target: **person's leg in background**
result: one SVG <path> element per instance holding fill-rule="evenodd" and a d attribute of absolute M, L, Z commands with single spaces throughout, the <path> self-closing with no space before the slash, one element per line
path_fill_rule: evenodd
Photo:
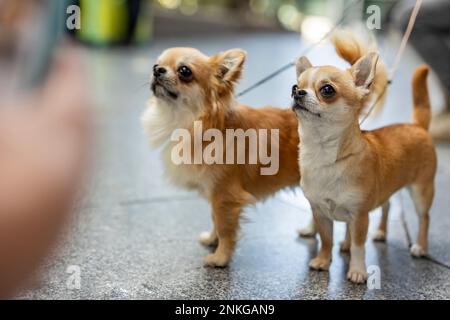
<path fill-rule="evenodd" d="M 430 131 L 436 139 L 450 140 L 450 63 L 449 59 L 450 53 L 450 21 L 449 17 L 450 11 L 450 0 L 424 0 L 423 2 L 412 33 L 410 38 L 410 42 L 423 58 L 433 69 L 437 73 L 443 88 L 445 96 L 445 108 L 443 112 L 435 117 L 432 122 Z M 416 1 L 402 1 L 398 9 L 394 9 L 393 18 L 402 31 L 406 29 L 412 9 Z"/>
<path fill-rule="evenodd" d="M 139 15 L 141 4 L 141 0 L 127 0 L 127 6 L 128 16 L 129 18 L 127 30 L 125 42 L 128 45 L 132 43 L 135 35 L 135 33 L 137 26 Z"/>

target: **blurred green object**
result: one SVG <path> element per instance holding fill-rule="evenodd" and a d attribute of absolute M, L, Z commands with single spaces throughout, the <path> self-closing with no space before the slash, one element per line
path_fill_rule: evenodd
<path fill-rule="evenodd" d="M 77 37 L 84 42 L 97 45 L 130 44 L 134 42 L 144 42 L 150 40 L 152 35 L 152 23 L 151 8 L 148 1 L 134 0 L 80 0 L 81 18 L 81 28 L 77 33 Z"/>

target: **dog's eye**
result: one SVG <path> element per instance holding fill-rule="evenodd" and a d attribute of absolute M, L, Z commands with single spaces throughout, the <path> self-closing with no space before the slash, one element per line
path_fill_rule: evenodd
<path fill-rule="evenodd" d="M 323 97 L 328 98 L 332 97 L 336 92 L 334 88 L 330 85 L 325 85 L 320 89 L 320 93 Z"/>
<path fill-rule="evenodd" d="M 193 74 L 191 69 L 190 69 L 186 66 L 181 66 L 178 70 L 178 74 L 180 79 L 183 81 L 188 81 L 192 80 Z"/>

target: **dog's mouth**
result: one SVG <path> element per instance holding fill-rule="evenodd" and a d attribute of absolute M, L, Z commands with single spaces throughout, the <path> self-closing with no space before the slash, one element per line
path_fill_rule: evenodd
<path fill-rule="evenodd" d="M 292 107 L 293 111 L 298 111 L 296 110 L 303 111 L 304 111 L 308 113 L 318 117 L 320 118 L 322 114 L 313 112 L 303 105 L 297 101 L 295 101 Z"/>
<path fill-rule="evenodd" d="M 156 79 L 154 79 L 151 85 L 151 89 L 155 96 L 160 97 L 169 97 L 173 99 L 177 99 L 178 98 L 178 94 L 168 89 L 163 83 Z"/>

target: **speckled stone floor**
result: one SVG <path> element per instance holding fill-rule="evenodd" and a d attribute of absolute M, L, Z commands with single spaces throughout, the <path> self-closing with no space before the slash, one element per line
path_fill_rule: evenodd
<path fill-rule="evenodd" d="M 297 229 L 307 224 L 311 216 L 307 203 L 300 190 L 281 192 L 268 200 L 247 210 L 237 250 L 231 265 L 225 269 L 211 269 L 202 267 L 202 258 L 210 251 L 197 242 L 198 233 L 209 229 L 211 224 L 208 204 L 194 193 L 174 188 L 163 179 L 159 150 L 153 151 L 148 148 L 139 120 L 149 94 L 147 82 L 153 61 L 163 49 L 172 46 L 194 46 L 209 54 L 238 46 L 249 52 L 241 90 L 269 72 L 298 56 L 305 45 L 295 33 L 251 34 L 211 36 L 157 40 L 153 47 L 130 50 L 87 50 L 85 59 L 89 70 L 88 81 L 95 99 L 98 139 L 96 151 L 98 155 L 92 181 L 87 190 L 87 196 L 80 204 L 79 213 L 53 255 L 45 265 L 33 288 L 20 294 L 17 298 L 48 299 L 326 299 L 450 299 L 450 197 L 450 145 L 438 145 L 439 167 L 436 198 L 431 214 L 430 241 L 430 259 L 413 259 L 408 252 L 409 237 L 416 237 L 416 217 L 406 193 L 400 192 L 393 199 L 387 244 L 367 242 L 367 264 L 380 267 L 381 289 L 374 289 L 349 283 L 345 277 L 349 258 L 339 252 L 337 244 L 343 237 L 343 224 L 336 224 L 334 259 L 329 273 L 309 271 L 307 262 L 316 252 L 319 241 L 297 237 Z M 366 127 L 371 128 L 390 123 L 409 120 L 411 111 L 410 81 L 413 70 L 421 61 L 413 51 L 408 49 L 389 93 L 385 108 L 379 116 L 367 122 Z M 242 102 L 255 106 L 274 105 L 287 108 L 290 103 L 289 93 L 294 80 L 294 69 L 241 98 Z M 336 56 L 330 46 L 325 44 L 309 53 L 312 63 L 345 66 Z M 380 43 L 383 58 L 389 63 L 399 41 L 395 37 L 386 39 Z M 68 268 L 74 265 L 80 267 L 81 285 L 79 289 L 70 289 Z M 435 111 L 442 102 L 433 74 L 430 81 Z M 381 213 L 377 211 L 371 215 L 371 232 L 373 232 Z"/>

